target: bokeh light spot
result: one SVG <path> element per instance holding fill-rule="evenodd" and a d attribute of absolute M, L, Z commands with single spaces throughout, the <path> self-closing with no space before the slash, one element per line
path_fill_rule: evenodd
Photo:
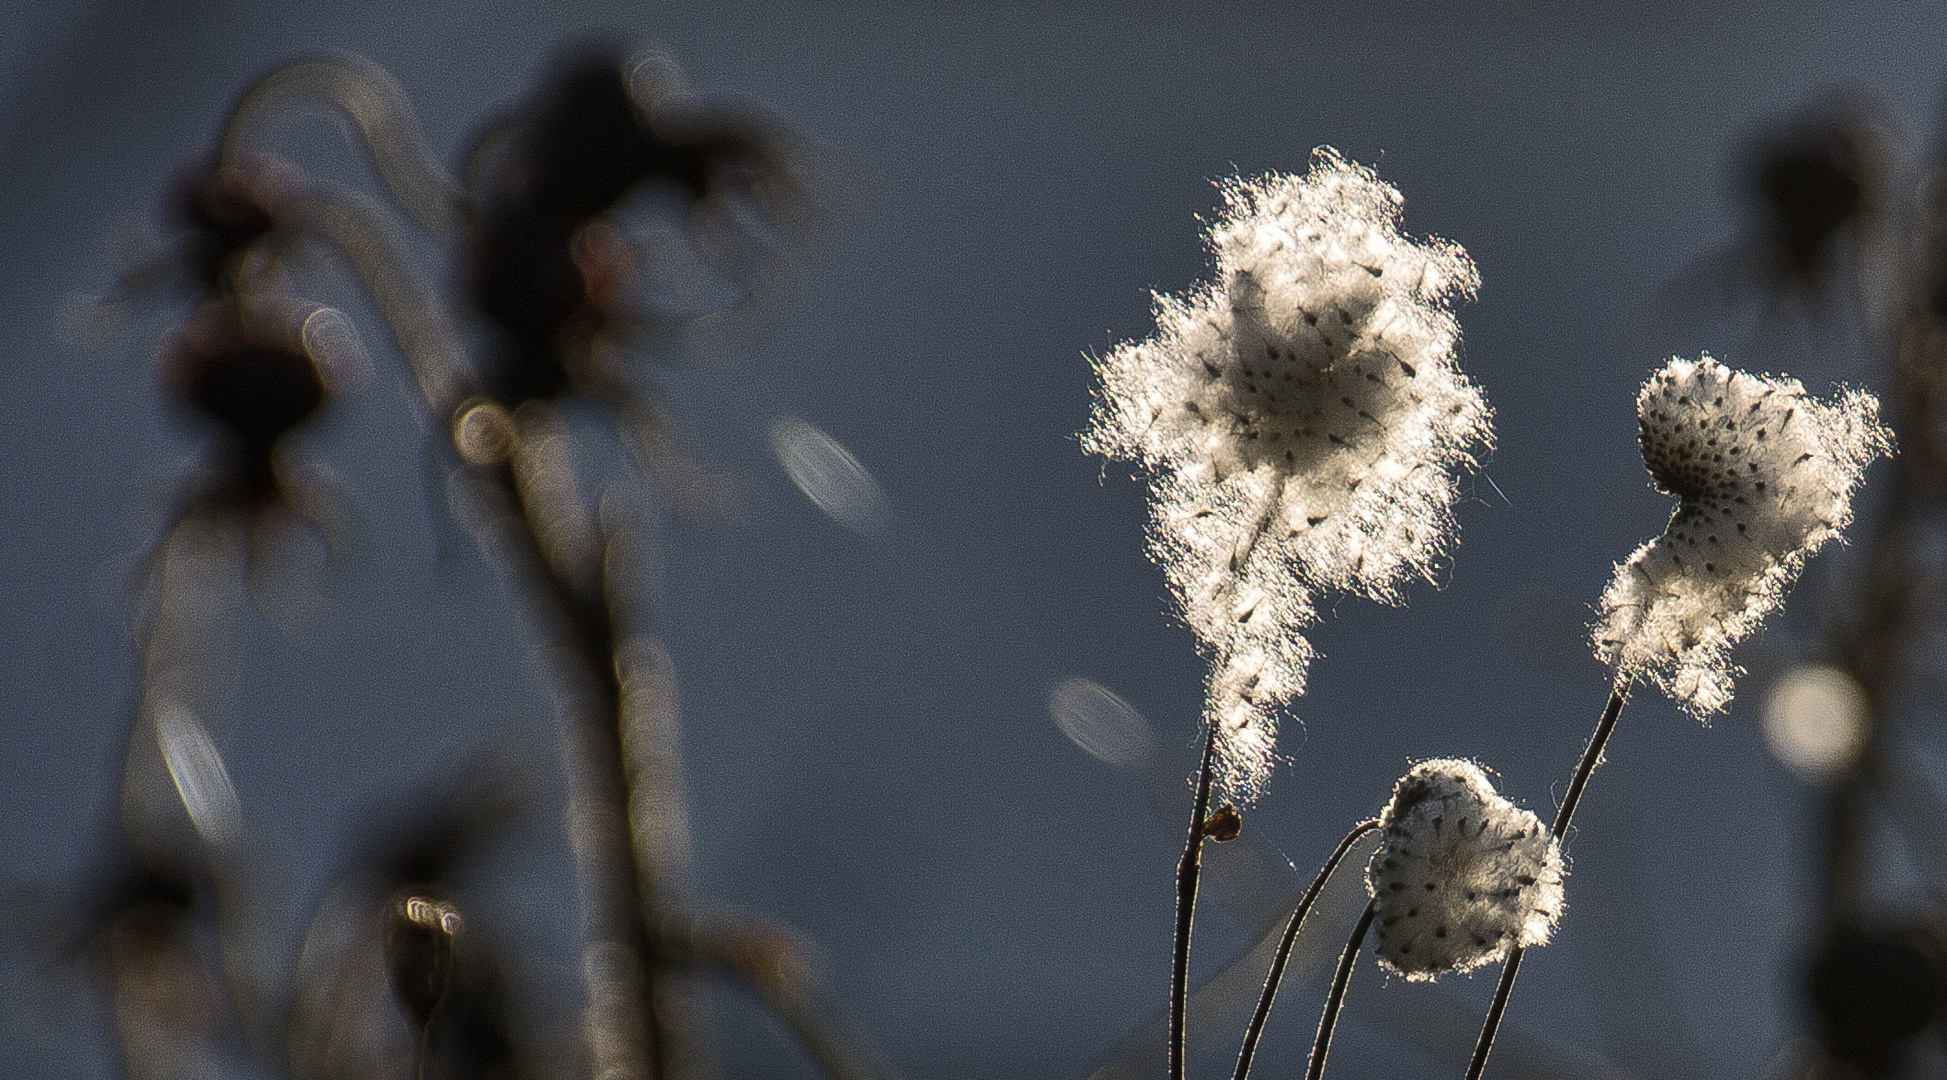
<path fill-rule="evenodd" d="M 1087 678 L 1073 677 L 1063 681 L 1054 688 L 1049 697 L 1049 708 L 1052 719 L 1067 738 L 1092 757 L 1116 767 L 1133 769 L 1143 766 L 1155 751 L 1156 745 L 1149 723 L 1132 705 L 1105 687 Z"/>
<path fill-rule="evenodd" d="M 1865 691 L 1849 672 L 1829 665 L 1811 664 L 1795 666 L 1779 678 L 1767 697 L 1763 714 L 1763 730 L 1773 754 L 1796 774 L 1811 782 L 1825 782 L 1852 763 L 1863 741 L 1869 708 Z"/>
<path fill-rule="evenodd" d="M 882 532 L 889 523 L 891 508 L 886 494 L 867 469 L 838 441 L 815 426 L 796 418 L 784 417 L 773 423 L 769 432 L 774 455 L 788 477 L 810 501 L 834 521 L 858 533 L 870 535 Z"/>

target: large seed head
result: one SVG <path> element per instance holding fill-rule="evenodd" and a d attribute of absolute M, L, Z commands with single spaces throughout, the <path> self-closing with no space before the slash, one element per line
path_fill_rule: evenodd
<path fill-rule="evenodd" d="M 1731 699 L 1733 675 L 1727 652 L 1774 608 L 1809 557 L 1850 522 L 1852 496 L 1871 460 L 1890 449 L 1890 433 L 1877 422 L 1877 402 L 1870 394 L 1847 390 L 1829 403 L 1810 397 L 1796 380 L 1736 372 L 1705 356 L 1694 362 L 1675 358 L 1645 384 L 1638 398 L 1641 445 L 1646 465 L 1660 487 L 1680 499 L 1666 530 L 1623 563 L 1603 599 L 1603 620 L 1595 633 L 1598 656 L 1649 678 L 1700 715 L 1722 709 Z"/>
<path fill-rule="evenodd" d="M 1153 472 L 1151 550 L 1166 570 L 1186 621 L 1213 658 L 1205 711 L 1224 751 L 1222 781 L 1228 796 L 1247 803 L 1269 773 L 1278 708 L 1301 691 L 1311 651 L 1300 631 L 1315 620 L 1312 591 L 1328 587 L 1393 602 L 1406 579 L 1430 575 L 1453 524 L 1454 471 L 1491 440 L 1488 406 L 1453 362 L 1459 331 L 1448 305 L 1476 289 L 1477 273 L 1462 249 L 1445 241 L 1412 239 L 1401 232 L 1401 196 L 1371 172 L 1324 148 L 1306 176 L 1273 174 L 1223 185 L 1224 211 L 1208 232 L 1215 279 L 1182 295 L 1156 297 L 1154 336 L 1118 347 L 1096 365 L 1102 384 L 1084 444 L 1089 451 L 1139 462 Z"/>

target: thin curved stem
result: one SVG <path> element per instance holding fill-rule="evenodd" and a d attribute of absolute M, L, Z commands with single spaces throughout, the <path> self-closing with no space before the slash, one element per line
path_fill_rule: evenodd
<path fill-rule="evenodd" d="M 794 932 L 755 916 L 741 914 L 724 917 L 675 916 L 665 922 L 664 936 L 671 960 L 698 969 L 717 968 L 740 978 L 774 1011 L 829 1080 L 901 1080 L 898 1071 L 878 1053 L 850 1019 L 840 1011 L 807 955 L 808 949 Z"/>
<path fill-rule="evenodd" d="M 1320 1080 L 1324 1071 L 1331 1041 L 1360 949 L 1376 915 L 1376 903 L 1369 903 L 1354 928 L 1341 955 L 1321 1018 L 1309 1059 L 1306 1080 Z"/>
<path fill-rule="evenodd" d="M 312 185 L 298 203 L 298 213 L 309 228 L 336 248 L 372 298 L 406 361 L 436 426 L 444 426 L 459 401 L 475 391 L 475 381 L 458 336 L 436 295 L 412 269 L 402 241 L 378 202 L 360 191 L 337 184 L 319 183 Z"/>
<path fill-rule="evenodd" d="M 1214 770 L 1215 728 L 1211 727 L 1207 733 L 1196 785 L 1194 802 L 1185 850 L 1178 872 L 1177 916 L 1175 929 L 1169 1016 L 1168 1063 L 1170 1080 L 1185 1080 L 1185 1038 L 1189 955 L 1200 872 L 1201 850 Z"/>
<path fill-rule="evenodd" d="M 430 1020 L 421 1030 L 415 1046 L 414 1072 L 415 1080 L 426 1080 L 427 1065 L 431 1055 L 433 1028 Z"/>
<path fill-rule="evenodd" d="M 1258 1006 L 1245 1035 L 1235 1074 L 1235 1080 L 1247 1080 L 1253 1059 L 1291 953 L 1306 917 L 1327 882 L 1345 856 L 1360 838 L 1381 825 L 1377 818 L 1358 823 L 1347 834 L 1321 868 L 1294 910 L 1266 978 Z"/>
<path fill-rule="evenodd" d="M 1630 690 L 1631 676 L 1624 674 L 1617 678 L 1607 705 L 1587 745 L 1551 828 L 1553 835 L 1558 839 L 1564 835 L 1572 822 L 1575 811 L 1593 773 L 1602 760 L 1604 750 L 1616 726 Z"/>
<path fill-rule="evenodd" d="M 1632 679 L 1627 673 L 1618 676 L 1607 704 L 1587 745 L 1559 809 L 1551 831 L 1558 841 L 1566 832 L 1591 776 L 1602 760 L 1603 752 L 1615 728 L 1628 697 Z M 1515 946 L 1508 955 L 1466 1075 L 1466 1080 L 1480 1080 L 1513 989 L 1524 952 L 1523 947 Z"/>
<path fill-rule="evenodd" d="M 347 52 L 330 56 L 297 61 L 269 73 L 250 88 L 238 104 L 224 134 L 222 153 L 225 162 L 235 162 L 262 141 L 267 118 L 292 102 L 333 106 L 354 124 L 384 184 L 411 216 L 437 235 L 450 235 L 458 219 L 458 190 L 428 146 L 405 92 L 387 70 L 370 60 Z"/>

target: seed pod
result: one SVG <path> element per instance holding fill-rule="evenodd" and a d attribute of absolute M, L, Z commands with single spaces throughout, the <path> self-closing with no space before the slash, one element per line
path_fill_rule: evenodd
<path fill-rule="evenodd" d="M 1844 239 L 1860 240 L 1878 226 L 1886 204 L 1880 189 L 1886 174 L 1885 131 L 1872 115 L 1857 103 L 1838 101 L 1768 136 L 1752 153 L 1747 164 L 1748 191 L 1761 214 L 1771 271 L 1812 299 L 1821 299 L 1834 266 L 1835 250 Z"/>
<path fill-rule="evenodd" d="M 1204 714 L 1217 736 L 1220 791 L 1244 806 L 1253 799 L 1273 768 L 1278 707 L 1302 692 L 1312 651 L 1301 630 L 1316 620 L 1313 591 L 1324 587 L 1395 602 L 1408 579 L 1430 576 L 1452 530 L 1459 471 L 1492 439 L 1489 404 L 1455 362 L 1460 331 L 1450 306 L 1474 294 L 1479 275 L 1461 247 L 1444 241 L 1409 237 L 1401 229 L 1403 197 L 1371 171 L 1322 148 L 1305 176 L 1274 174 L 1223 183 L 1224 210 L 1207 233 L 1216 277 L 1181 296 L 1157 296 L 1153 336 L 1117 347 L 1094 365 L 1101 383 L 1084 449 L 1137 463 L 1152 471 L 1151 550 L 1165 569 L 1185 620 L 1213 658 Z"/>
<path fill-rule="evenodd" d="M 571 390 L 584 375 L 562 340 L 608 333 L 618 318 L 617 299 L 637 283 L 637 269 L 618 235 L 599 224 L 639 188 L 655 187 L 675 196 L 692 220 L 707 209 L 736 205 L 749 212 L 736 219 L 767 228 L 787 225 L 798 186 L 784 133 L 774 122 L 752 110 L 691 100 L 666 80 L 642 79 L 644 65 L 614 42 L 591 41 L 558 54 L 535 92 L 481 141 L 467 194 L 470 207 L 462 251 L 467 297 L 495 333 L 483 371 L 488 398 L 511 409 L 526 400 L 554 398 Z"/>
<path fill-rule="evenodd" d="M 1383 839 L 1368 868 L 1368 889 L 1375 901 L 1377 948 L 1383 963 L 1412 980 L 1430 980 L 1449 972 L 1464 972 L 1505 958 L 1512 947 L 1545 945 L 1564 909 L 1563 866 L 1559 846 L 1540 820 L 1498 795 L 1481 767 L 1464 760 L 1438 759 L 1419 763 L 1402 778 L 1381 818 Z"/>
<path fill-rule="evenodd" d="M 244 303 L 219 299 L 202 305 L 165 347 L 159 365 L 165 396 L 193 418 L 216 429 L 239 485 L 255 496 L 268 496 L 277 489 L 271 461 L 281 440 L 323 408 L 336 381 L 361 362 L 362 354 L 348 322 L 334 309 L 283 301 Z"/>

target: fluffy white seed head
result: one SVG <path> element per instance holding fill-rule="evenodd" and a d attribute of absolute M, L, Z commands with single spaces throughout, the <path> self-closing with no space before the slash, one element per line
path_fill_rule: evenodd
<path fill-rule="evenodd" d="M 1230 797 L 1248 801 L 1269 773 L 1278 707 L 1302 689 L 1311 651 L 1299 631 L 1315 619 L 1312 590 L 1333 587 L 1392 602 L 1408 577 L 1429 575 L 1451 528 L 1456 469 L 1492 438 L 1488 405 L 1453 363 L 1459 331 L 1448 304 L 1473 294 L 1479 279 L 1464 250 L 1445 241 L 1416 241 L 1400 233 L 1401 195 L 1370 171 L 1323 148 L 1305 177 L 1275 174 L 1223 185 L 1224 212 L 1207 232 L 1216 278 L 1181 297 L 1157 296 L 1153 337 L 1120 345 L 1095 365 L 1101 381 L 1085 449 L 1139 462 L 1153 473 L 1151 551 L 1165 567 L 1185 618 L 1214 659 L 1206 712 L 1225 749 L 1222 783 Z"/>
<path fill-rule="evenodd" d="M 1680 498 L 1667 529 L 1620 564 L 1603 600 L 1594 638 L 1598 657 L 1628 673 L 1644 676 L 1699 716 L 1722 710 L 1732 699 L 1734 669 L 1728 651 L 1774 609 L 1809 557 L 1851 521 L 1851 498 L 1870 462 L 1891 450 L 1890 432 L 1877 422 L 1878 400 L 1862 391 L 1844 391 L 1828 402 L 1811 398 L 1797 380 L 1754 375 L 1724 367 L 1706 355 L 1694 362 L 1674 358 L 1644 385 L 1637 400 L 1644 461 L 1661 489 Z"/>
<path fill-rule="evenodd" d="M 1558 843 L 1539 819 L 1499 795 L 1481 768 L 1465 760 L 1438 759 L 1419 763 L 1402 778 L 1381 818 L 1383 839 L 1368 868 L 1368 887 L 1376 907 L 1376 948 L 1384 964 L 1413 980 L 1429 980 L 1450 972 L 1464 972 L 1504 959 L 1512 948 L 1545 945 L 1564 911 L 1563 862 Z"/>

